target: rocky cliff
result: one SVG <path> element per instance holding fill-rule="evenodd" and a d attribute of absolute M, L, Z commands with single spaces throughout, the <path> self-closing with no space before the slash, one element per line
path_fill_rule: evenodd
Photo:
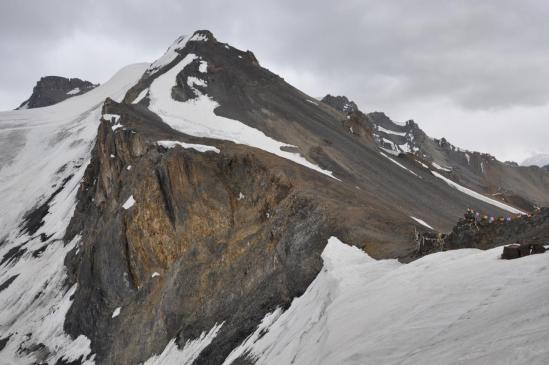
<path fill-rule="evenodd" d="M 83 94 L 98 86 L 88 81 L 82 80 L 78 78 L 68 78 L 57 76 L 44 76 L 36 84 L 30 97 L 19 106 L 18 109 L 28 109 L 44 107 L 56 104 L 71 97 Z"/>

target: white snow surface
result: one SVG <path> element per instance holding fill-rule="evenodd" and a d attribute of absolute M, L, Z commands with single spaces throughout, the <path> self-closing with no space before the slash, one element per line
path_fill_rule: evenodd
<path fill-rule="evenodd" d="M 407 133 L 405 132 L 398 132 L 386 129 L 378 125 L 377 126 L 377 130 L 383 132 L 387 134 L 391 134 L 399 136 L 406 136 Z"/>
<path fill-rule="evenodd" d="M 452 187 L 472 197 L 498 207 L 502 209 L 510 212 L 516 214 L 526 214 L 526 213 L 516 208 L 506 204 L 494 199 L 492 199 L 486 196 L 476 192 L 470 189 L 458 184 L 455 182 L 443 176 L 435 171 L 431 171 L 432 174 L 445 182 Z"/>
<path fill-rule="evenodd" d="M 135 200 L 132 194 L 126 201 L 123 205 L 122 207 L 127 210 L 128 209 L 132 207 L 135 203 Z"/>
<path fill-rule="evenodd" d="M 432 230 L 433 230 L 433 227 L 428 224 L 423 220 L 415 217 L 414 216 L 410 216 L 410 218 L 411 218 L 418 223 Z"/>
<path fill-rule="evenodd" d="M 81 91 L 80 88 L 76 87 L 78 88 L 75 88 L 71 90 L 66 93 L 68 95 L 73 95 L 77 94 Z"/>
<path fill-rule="evenodd" d="M 77 286 L 65 289 L 66 273 L 64 259 L 68 252 L 78 247 L 80 238 L 76 237 L 65 246 L 62 240 L 75 207 L 77 190 L 88 163 L 101 116 L 101 107 L 108 96 L 120 102 L 128 88 L 136 83 L 146 69 L 146 63 L 126 67 L 120 71 L 109 81 L 85 94 L 73 97 L 53 106 L 41 108 L 0 112 L 0 223 L 0 240 L 5 238 L 6 242 L 0 247 L 0 257 L 21 244 L 26 250 L 18 260 L 4 263 L 0 268 L 0 284 L 15 276 L 15 280 L 5 289 L 0 292 L 0 338 L 12 336 L 0 354 L 1 362 L 8 364 L 28 364 L 44 361 L 36 359 L 36 354 L 17 350 L 42 343 L 50 352 L 46 362 L 55 363 L 60 357 L 70 362 L 90 353 L 90 341 L 84 335 L 72 340 L 63 330 L 65 316 L 72 302 L 70 298 Z M 65 178 L 69 180 L 50 203 L 49 212 L 44 218 L 44 225 L 31 237 L 27 232 L 20 232 L 19 226 L 25 213 L 48 199 Z M 32 253 L 47 244 L 47 248 L 35 258 Z M 45 243 L 39 239 L 41 234 L 51 236 Z M 93 364 L 93 356 L 83 363 Z"/>
<path fill-rule="evenodd" d="M 132 104 L 137 104 L 146 97 L 149 90 L 147 87 L 145 90 L 144 88 L 132 102 Z"/>
<path fill-rule="evenodd" d="M 197 89 L 193 89 L 197 98 L 184 102 L 174 100 L 171 95 L 172 89 L 176 84 L 176 76 L 188 65 L 199 56 L 188 54 L 175 66 L 154 80 L 150 86 L 149 96 L 150 100 L 149 109 L 161 117 L 163 121 L 173 128 L 189 135 L 226 140 L 259 148 L 317 171 L 334 178 L 332 172 L 323 169 L 307 160 L 299 154 L 280 150 L 287 145 L 267 136 L 262 132 L 238 121 L 216 115 L 214 111 L 218 104 L 208 96 L 202 93 Z M 190 84 L 194 84 L 194 78 Z"/>
<path fill-rule="evenodd" d="M 205 152 L 212 151 L 216 153 L 220 153 L 220 150 L 217 148 L 212 146 L 200 144 L 187 143 L 183 142 L 166 140 L 160 140 L 162 141 L 157 141 L 157 144 L 161 146 L 169 149 L 174 148 L 177 146 L 188 149 L 194 149 L 200 152 Z"/>
<path fill-rule="evenodd" d="M 391 158 L 382 152 L 380 152 L 380 154 L 391 161 L 395 164 L 407 171 L 415 176 L 419 178 L 421 178 L 421 177 L 411 170 L 406 167 L 400 163 Z"/>
<path fill-rule="evenodd" d="M 147 68 L 146 72 L 150 74 L 154 73 L 160 69 L 174 61 L 178 56 L 179 54 L 177 50 L 184 48 L 189 38 L 190 37 L 184 35 L 177 38 L 162 56 L 154 62 Z"/>
<path fill-rule="evenodd" d="M 112 314 L 112 318 L 115 318 L 119 316 L 121 312 L 121 307 L 117 307 L 117 309 L 116 307 Z"/>
<path fill-rule="evenodd" d="M 204 73 L 208 72 L 207 71 L 207 61 L 203 60 L 201 60 L 199 66 L 199 72 Z"/>
<path fill-rule="evenodd" d="M 143 365 L 170 365 L 174 364 L 181 365 L 191 365 L 200 354 L 211 342 L 215 338 L 223 323 L 217 324 L 211 329 L 207 333 L 203 332 L 199 338 L 192 340 L 187 340 L 182 350 L 178 349 L 175 339 L 172 339 L 165 348 L 163 352 L 148 359 Z"/>
<path fill-rule="evenodd" d="M 297 364 L 304 365 L 361 364 L 546 364 L 549 353 L 547 338 L 549 334 L 549 254 L 540 254 L 514 260 L 500 260 L 501 247 L 486 251 L 467 249 L 436 253 L 407 264 L 401 264 L 394 260 L 374 260 L 360 250 L 344 244 L 332 236 L 322 255 L 324 267 L 303 295 L 293 301 L 289 309 L 283 312 L 279 309 L 267 315 L 254 333 L 231 353 L 223 364 L 230 364 L 241 355 L 246 355 L 255 360 L 257 365 L 274 365 Z"/>
<path fill-rule="evenodd" d="M 444 167 L 440 165 L 435 162 L 432 162 L 431 165 L 435 168 L 439 170 L 447 172 L 451 172 L 452 170 L 451 168 L 445 167 Z"/>

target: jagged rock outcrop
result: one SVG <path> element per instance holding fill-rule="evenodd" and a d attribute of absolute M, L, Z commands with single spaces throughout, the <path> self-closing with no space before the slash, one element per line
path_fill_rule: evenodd
<path fill-rule="evenodd" d="M 321 102 L 322 102 L 330 106 L 343 113 L 350 114 L 354 112 L 359 110 L 357 104 L 352 101 L 350 101 L 347 97 L 343 96 L 333 96 L 329 94 L 322 98 Z"/>
<path fill-rule="evenodd" d="M 30 97 L 20 105 L 17 109 L 27 109 L 44 107 L 56 104 L 71 97 L 83 94 L 98 86 L 88 81 L 82 80 L 78 78 L 68 78 L 57 76 L 45 76 L 40 79 L 35 86 Z"/>

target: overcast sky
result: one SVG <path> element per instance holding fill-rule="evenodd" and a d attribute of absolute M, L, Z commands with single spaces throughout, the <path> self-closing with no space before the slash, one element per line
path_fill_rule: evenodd
<path fill-rule="evenodd" d="M 535 153 L 549 153 L 549 2 L 490 0 L 453 1 L 433 0 L 398 1 L 271 1 L 149 0 L 145 1 L 55 0 L 42 1 L 0 0 L 0 110 L 13 109 L 29 96 L 35 83 L 41 76 L 54 75 L 83 78 L 93 82 L 103 82 L 124 65 L 145 61 L 150 62 L 159 57 L 177 36 L 190 33 L 197 29 L 210 29 L 219 40 L 254 52 L 261 64 L 312 96 L 322 96 L 327 93 L 347 96 L 355 101 L 363 111 L 383 111 L 395 121 L 414 119 L 432 137 L 446 136 L 449 141 L 462 147 L 491 153 L 500 159 L 519 161 Z"/>

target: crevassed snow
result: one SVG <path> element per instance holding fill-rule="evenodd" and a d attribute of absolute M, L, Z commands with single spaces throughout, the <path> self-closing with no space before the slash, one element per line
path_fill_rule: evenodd
<path fill-rule="evenodd" d="M 182 350 L 178 349 L 175 339 L 172 339 L 165 348 L 163 352 L 148 359 L 143 365 L 167 365 L 171 364 L 186 365 L 191 365 L 204 349 L 213 341 L 223 324 L 223 323 L 214 325 L 208 332 L 209 333 L 204 332 L 196 339 L 191 341 L 187 340 Z"/>
<path fill-rule="evenodd" d="M 387 134 L 391 134 L 399 136 L 406 136 L 407 133 L 405 132 L 398 132 L 386 129 L 378 125 L 377 128 L 377 130 L 383 132 Z"/>
<path fill-rule="evenodd" d="M 403 165 L 391 158 L 382 152 L 380 152 L 380 154 L 391 161 L 395 164 L 409 172 L 415 176 L 419 178 L 422 178 L 414 172 L 409 169 Z"/>
<path fill-rule="evenodd" d="M 246 354 L 258 365 L 298 364 L 302 365 L 363 364 L 545 364 L 549 355 L 547 340 L 549 333 L 549 254 L 534 255 L 515 260 L 500 260 L 501 247 L 486 251 L 467 249 L 436 253 L 407 264 L 401 264 L 394 260 L 374 260 L 360 250 L 346 245 L 332 236 L 322 255 L 324 267 L 303 295 L 293 301 L 288 310 L 283 313 L 278 310 L 266 316 L 256 332 L 235 349 L 223 364 L 231 364 L 238 356 Z"/>
<path fill-rule="evenodd" d="M 117 307 L 117 309 L 116 307 L 112 314 L 112 318 L 115 318 L 119 316 L 121 312 L 121 307 Z"/>
<path fill-rule="evenodd" d="M 311 163 L 299 154 L 280 150 L 287 145 L 267 136 L 262 132 L 238 121 L 216 115 L 214 111 L 218 104 L 212 99 L 198 90 L 194 89 L 197 98 L 184 102 L 177 101 L 172 98 L 171 92 L 176 83 L 176 76 L 198 56 L 189 53 L 184 59 L 165 73 L 161 75 L 152 82 L 149 93 L 150 101 L 149 109 L 161 117 L 163 121 L 175 129 L 187 134 L 200 137 L 206 137 L 232 141 L 240 144 L 244 144 L 264 150 L 312 169 L 334 178 L 332 172 L 322 169 L 318 166 Z"/>
<path fill-rule="evenodd" d="M 180 146 L 183 148 L 189 149 L 194 149 L 200 152 L 205 152 L 212 151 L 216 153 L 220 153 L 220 150 L 217 148 L 212 146 L 200 144 L 187 143 L 183 142 L 166 140 L 160 140 L 162 141 L 157 141 L 157 144 L 163 147 L 168 148 L 175 148 L 176 146 Z"/>
<path fill-rule="evenodd" d="M 127 66 L 104 84 L 82 95 L 52 106 L 34 109 L 0 112 L 0 134 L 11 136 L 0 143 L 0 157 L 16 150 L 15 159 L 0 165 L 0 240 L 6 238 L 5 243 L 0 246 L 0 257 L 19 246 L 27 250 L 18 260 L 0 265 L 0 284 L 15 276 L 15 280 L 6 288 L 0 292 L 0 338 L 11 336 L 0 356 L 4 364 L 29 364 L 37 361 L 34 353 L 26 353 L 24 349 L 42 343 L 50 353 L 46 362 L 52 364 L 63 358 L 69 362 L 90 354 L 90 340 L 83 336 L 73 339 L 63 331 L 63 326 L 66 314 L 72 303 L 72 299 L 76 286 L 66 289 L 66 272 L 64 260 L 68 252 L 79 247 L 80 237 L 76 238 L 65 245 L 62 239 L 75 207 L 75 197 L 89 159 L 101 116 L 101 108 L 106 96 L 120 102 L 126 91 L 138 81 L 146 68 L 146 64 Z M 26 233 L 21 233 L 19 226 L 25 213 L 45 200 L 71 175 L 65 186 L 50 203 L 49 212 L 44 218 L 44 225 L 31 237 Z M 45 243 L 39 238 L 41 234 L 51 236 Z M 39 254 L 32 254 L 47 244 L 48 246 Z M 83 364 L 93 364 L 93 356 Z"/>
<path fill-rule="evenodd" d="M 516 214 L 526 214 L 526 213 L 518 209 L 506 204 L 496 200 L 490 198 L 483 195 L 463 186 L 458 184 L 451 180 L 443 176 L 435 171 L 431 171 L 432 174 L 437 177 L 444 181 L 449 185 L 454 188 L 470 196 L 487 203 L 498 207 L 502 209 L 510 212 Z"/>
<path fill-rule="evenodd" d="M 138 103 L 146 97 L 149 90 L 147 88 L 143 90 L 142 90 L 138 95 L 132 102 L 132 104 L 136 104 Z"/>
<path fill-rule="evenodd" d="M 66 93 L 68 95 L 73 95 L 77 94 L 81 91 L 80 88 L 76 87 L 78 88 L 75 88 L 71 90 Z"/>
<path fill-rule="evenodd" d="M 428 224 L 423 220 L 420 219 L 413 216 L 410 216 L 410 218 L 411 218 L 418 223 L 432 230 L 434 230 L 433 227 Z"/>
<path fill-rule="evenodd" d="M 126 201 L 123 205 L 122 207 L 127 210 L 128 209 L 132 207 L 135 203 L 135 200 L 132 194 Z"/>

